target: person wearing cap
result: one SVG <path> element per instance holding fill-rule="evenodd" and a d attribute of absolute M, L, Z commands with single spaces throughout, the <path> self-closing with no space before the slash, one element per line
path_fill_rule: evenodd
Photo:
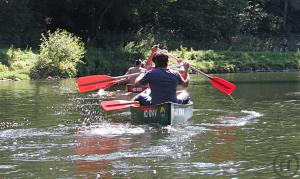
<path fill-rule="evenodd" d="M 144 93 L 142 93 L 133 100 L 139 101 L 141 105 L 153 105 L 162 103 L 166 102 L 170 102 L 182 104 L 186 104 L 189 100 L 189 96 L 186 91 L 183 91 L 178 97 L 176 93 L 178 84 L 184 87 L 188 87 L 189 81 L 189 73 L 188 75 L 189 64 L 185 62 L 181 63 L 184 69 L 185 79 L 177 70 L 173 70 L 168 68 L 169 58 L 168 54 L 162 50 L 158 50 L 152 55 L 154 59 L 152 59 L 156 66 L 153 70 L 149 71 L 145 74 L 141 74 L 140 76 L 136 78 L 135 84 L 136 86 L 145 85 L 149 84 L 151 91 L 151 96 Z"/>
<path fill-rule="evenodd" d="M 287 38 L 283 38 L 280 42 L 280 47 L 281 45 L 280 50 L 281 52 L 285 52 L 288 51 L 288 42 Z"/>

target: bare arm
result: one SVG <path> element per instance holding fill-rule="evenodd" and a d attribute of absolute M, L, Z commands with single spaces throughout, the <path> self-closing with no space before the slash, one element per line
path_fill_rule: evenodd
<path fill-rule="evenodd" d="M 140 81 L 145 75 L 145 73 L 141 73 L 135 80 L 135 84 L 134 85 L 138 87 L 141 86 L 145 86 L 141 84 Z"/>
<path fill-rule="evenodd" d="M 148 66 L 152 66 L 153 60 L 153 56 L 155 52 L 159 49 L 159 43 L 158 45 L 154 45 L 151 50 L 152 50 L 150 56 L 148 56 L 148 57 L 146 65 Z"/>

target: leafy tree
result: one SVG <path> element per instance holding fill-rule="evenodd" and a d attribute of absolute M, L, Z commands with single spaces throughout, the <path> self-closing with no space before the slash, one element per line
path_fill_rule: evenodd
<path fill-rule="evenodd" d="M 207 41 L 208 40 L 219 40 L 223 39 L 227 40 L 234 34 L 238 31 L 238 18 L 237 16 L 244 6 L 244 0 L 237 1 L 231 0 L 178 0 L 169 5 L 169 9 L 165 23 L 176 32 L 180 34 L 183 34 L 185 38 L 191 39 Z"/>
<path fill-rule="evenodd" d="M 76 66 L 83 61 L 80 60 L 83 58 L 85 52 L 84 45 L 79 38 L 68 32 L 64 30 L 58 30 L 53 33 L 48 32 L 47 36 L 42 34 L 42 42 L 40 46 L 40 53 L 39 60 L 34 67 L 31 72 L 31 78 L 46 78 L 47 76 L 70 77 L 74 77 L 77 73 Z"/>
<path fill-rule="evenodd" d="M 267 12 L 265 7 L 267 6 L 267 1 L 255 0 L 249 0 L 247 6 L 240 15 L 241 27 L 241 32 L 247 35 L 257 35 L 259 36 L 263 34 L 269 33 L 274 34 L 278 33 L 282 25 L 283 21 L 282 17 Z"/>
<path fill-rule="evenodd" d="M 248 0 L 248 5 L 243 11 L 240 16 L 241 24 L 241 31 L 246 34 L 256 35 L 267 34 L 271 34 L 271 35 L 283 33 L 286 34 L 290 32 L 299 33 L 300 22 L 296 19 L 300 19 L 300 1 L 296 0 Z"/>
<path fill-rule="evenodd" d="M 162 37 L 168 40 L 191 41 L 201 44 L 212 43 L 218 44 L 223 42 L 225 44 L 231 43 L 232 37 L 240 33 L 254 36 L 277 35 L 287 33 L 300 33 L 300 0 L 153 0 L 149 1 L 143 0 L 53 0 L 0 0 L 0 46 L 8 47 L 12 44 L 17 47 L 24 47 L 31 46 L 35 47 L 39 44 L 40 34 L 49 31 L 54 32 L 57 28 L 64 29 L 82 38 L 88 47 L 114 48 L 123 46 L 132 41 L 136 41 L 141 38 L 140 34 L 151 34 L 154 38 Z"/>

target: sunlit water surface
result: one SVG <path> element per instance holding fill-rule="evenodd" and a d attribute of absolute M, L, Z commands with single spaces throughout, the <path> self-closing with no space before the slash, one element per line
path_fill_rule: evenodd
<path fill-rule="evenodd" d="M 104 113 L 99 106 L 99 101 L 124 96 L 109 92 L 106 90 L 121 90 L 124 86 L 117 86 L 103 91 L 81 94 L 77 92 L 75 80 L 41 81 L 0 82 L 0 176 L 11 178 L 23 177 L 34 178 L 71 178 L 75 177 L 84 178 L 212 178 L 277 178 L 281 176 L 273 170 L 274 160 L 281 152 L 288 152 L 300 157 L 299 145 L 300 137 L 299 122 L 300 90 L 300 73 L 251 73 L 247 74 L 217 75 L 231 81 L 237 85 L 237 90 L 232 94 L 234 101 L 211 86 L 206 78 L 194 75 L 189 89 L 194 103 L 194 115 L 190 122 L 182 126 L 167 126 L 163 127 L 147 125 L 134 125 L 127 121 L 131 114 L 127 111 L 116 113 Z M 291 176 L 299 177 L 299 171 Z"/>

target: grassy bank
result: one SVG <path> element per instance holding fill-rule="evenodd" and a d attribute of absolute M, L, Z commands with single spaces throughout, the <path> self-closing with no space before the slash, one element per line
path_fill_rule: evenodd
<path fill-rule="evenodd" d="M 300 69 L 300 53 L 294 52 L 287 52 L 283 53 L 279 52 L 250 52 L 228 51 L 214 51 L 210 50 L 204 51 L 188 51 L 185 49 L 181 49 L 170 53 L 172 53 L 184 59 L 188 59 L 191 64 L 206 72 L 212 73 L 245 72 L 270 71 L 292 71 Z"/>
<path fill-rule="evenodd" d="M 212 73 L 222 73 L 264 71 L 279 71 L 300 70 L 300 53 L 294 52 L 288 52 L 284 53 L 278 52 L 251 52 L 229 51 L 223 51 L 201 50 L 196 51 L 183 48 L 169 52 L 188 61 L 193 65 L 205 72 Z M 91 48 L 87 49 L 83 61 L 85 62 L 77 67 L 77 75 L 82 76 L 94 74 L 121 75 L 125 73 L 128 67 L 132 65 L 135 59 L 142 58 L 146 58 L 150 51 L 144 48 L 128 47 L 128 46 L 120 49 L 108 50 Z M 29 75 L 34 65 L 39 59 L 39 54 L 29 49 L 23 50 L 12 48 L 0 50 L 0 79 L 4 79 L 6 78 L 13 79 L 17 78 L 24 79 L 30 79 Z"/>
<path fill-rule="evenodd" d="M 300 69 L 300 53 L 294 52 L 287 52 L 283 53 L 279 52 L 251 52 L 229 51 L 223 51 L 201 50 L 195 51 L 183 48 L 174 51 L 170 51 L 170 53 L 187 60 L 189 63 L 205 72 L 212 73 L 222 73 L 245 72 L 272 71 L 292 71 Z M 91 74 L 98 74 L 121 75 L 125 73 L 128 67 L 132 65 L 135 59 L 141 58 L 145 59 L 149 55 L 150 51 L 148 50 L 132 50 L 124 49 L 117 51 L 112 51 L 100 49 L 88 49 L 85 59 L 85 64 L 81 65 L 79 72 L 80 76 Z"/>

